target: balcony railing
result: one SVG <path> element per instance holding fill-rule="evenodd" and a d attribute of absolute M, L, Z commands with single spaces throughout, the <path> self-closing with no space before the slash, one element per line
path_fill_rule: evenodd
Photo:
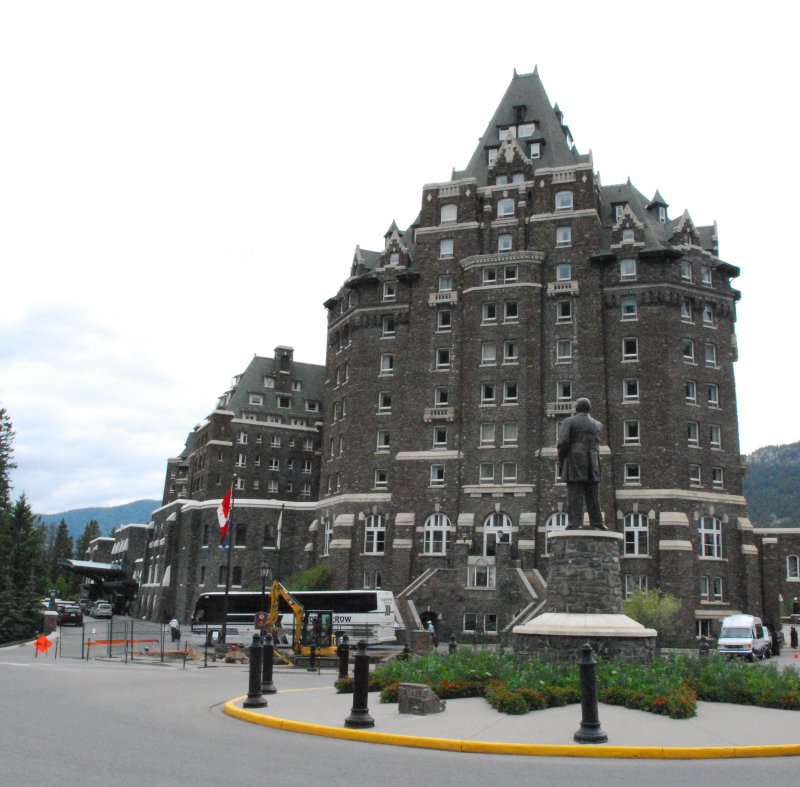
<path fill-rule="evenodd" d="M 429 294 L 429 305 L 433 306 L 446 303 L 457 303 L 458 299 L 458 295 L 456 291 L 447 291 L 443 292 L 437 292 Z"/>
<path fill-rule="evenodd" d="M 577 295 L 579 290 L 578 283 L 576 280 L 570 280 L 568 281 L 563 281 L 551 282 L 547 284 L 547 296 L 564 295 Z"/>
<path fill-rule="evenodd" d="M 424 415 L 424 421 L 429 422 L 438 420 L 449 421 L 455 421 L 455 408 L 450 406 L 440 406 L 438 407 L 433 407 L 425 408 Z"/>
<path fill-rule="evenodd" d="M 571 401 L 558 401 L 554 402 L 548 402 L 546 405 L 546 417 L 553 417 L 569 415 L 573 415 L 574 403 Z"/>

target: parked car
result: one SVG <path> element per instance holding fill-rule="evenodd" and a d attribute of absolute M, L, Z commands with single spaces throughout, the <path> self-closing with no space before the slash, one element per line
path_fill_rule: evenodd
<path fill-rule="evenodd" d="M 90 615 L 95 618 L 108 617 L 112 617 L 113 608 L 111 604 L 105 601 L 98 601 L 91 607 Z"/>
<path fill-rule="evenodd" d="M 727 655 L 730 659 L 734 656 L 741 656 L 751 662 L 758 658 L 770 657 L 771 653 L 771 636 L 759 617 L 748 615 L 733 615 L 723 619 L 720 635 L 718 639 L 718 652 Z"/>
<path fill-rule="evenodd" d="M 83 613 L 78 605 L 71 604 L 69 605 L 63 605 L 58 608 L 57 618 L 57 622 L 59 626 L 70 625 L 79 626 L 83 624 Z"/>

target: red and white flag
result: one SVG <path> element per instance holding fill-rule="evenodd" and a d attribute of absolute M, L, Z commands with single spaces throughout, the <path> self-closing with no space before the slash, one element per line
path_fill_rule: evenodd
<path fill-rule="evenodd" d="M 233 485 L 231 484 L 217 509 L 217 515 L 220 528 L 220 544 L 223 548 L 228 546 L 228 538 L 233 495 Z"/>

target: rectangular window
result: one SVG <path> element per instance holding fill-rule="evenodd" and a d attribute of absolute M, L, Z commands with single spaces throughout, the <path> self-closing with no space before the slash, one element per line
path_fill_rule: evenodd
<path fill-rule="evenodd" d="M 506 485 L 515 484 L 517 483 L 517 463 L 504 462 L 502 465 L 502 484 Z"/>
<path fill-rule="evenodd" d="M 630 485 L 636 485 L 641 483 L 640 471 L 640 467 L 638 463 L 629 463 L 624 465 L 624 483 Z"/>
<path fill-rule="evenodd" d="M 480 446 L 495 446 L 495 424 L 493 423 L 484 422 L 480 424 Z"/>
<path fill-rule="evenodd" d="M 447 406 L 449 403 L 449 388 L 446 386 L 439 386 L 435 388 L 434 395 L 434 400 L 435 406 Z"/>
<path fill-rule="evenodd" d="M 506 252 L 512 250 L 512 235 L 507 233 L 498 235 L 498 252 Z"/>
<path fill-rule="evenodd" d="M 560 282 L 565 281 L 571 280 L 572 276 L 571 277 L 572 268 L 571 264 L 564 263 L 556 266 L 556 281 Z"/>
<path fill-rule="evenodd" d="M 390 435 L 388 430 L 377 430 L 376 449 L 378 451 L 388 451 L 390 447 Z"/>
<path fill-rule="evenodd" d="M 449 275 L 440 275 L 438 281 L 438 292 L 449 292 L 453 290 L 452 277 Z"/>
<path fill-rule="evenodd" d="M 264 377 L 264 387 L 269 388 L 274 388 L 275 386 L 275 378 L 273 377 Z"/>
<path fill-rule="evenodd" d="M 481 463 L 479 466 L 479 484 L 494 484 L 494 465 L 491 463 Z"/>
<path fill-rule="evenodd" d="M 702 484 L 702 480 L 701 469 L 700 465 L 694 464 L 689 464 L 689 482 L 690 486 L 695 487 L 700 487 Z"/>
<path fill-rule="evenodd" d="M 379 393 L 378 402 L 378 412 L 391 412 L 392 402 L 391 393 L 389 392 L 383 391 Z"/>
<path fill-rule="evenodd" d="M 383 469 L 376 469 L 374 475 L 374 488 L 379 489 L 384 489 L 388 487 L 388 471 Z"/>
<path fill-rule="evenodd" d="M 621 313 L 621 320 L 637 320 L 638 318 L 637 302 L 635 296 L 623 296 L 620 301 Z"/>
<path fill-rule="evenodd" d="M 572 323 L 572 302 L 569 300 L 561 300 L 556 302 L 556 323 Z"/>
<path fill-rule="evenodd" d="M 279 471 L 280 467 L 279 458 L 271 457 L 268 462 L 268 466 L 270 471 Z"/>
<path fill-rule="evenodd" d="M 561 402 L 572 400 L 572 384 L 571 380 L 559 380 L 556 385 L 557 400 Z"/>
<path fill-rule="evenodd" d="M 393 316 L 384 316 L 382 319 L 382 337 L 390 337 L 395 335 L 395 320 Z"/>
<path fill-rule="evenodd" d="M 492 323 L 496 322 L 497 316 L 497 310 L 495 302 L 484 302 L 482 305 L 482 323 Z"/>
<path fill-rule="evenodd" d="M 634 337 L 623 338 L 622 345 L 622 360 L 627 362 L 639 360 L 638 353 L 638 340 Z"/>
<path fill-rule="evenodd" d="M 391 301 L 395 300 L 396 296 L 396 286 L 395 282 L 385 282 L 383 285 L 383 301 Z"/>
<path fill-rule="evenodd" d="M 529 123 L 523 123 L 519 125 L 518 130 L 518 138 L 526 138 L 532 136 L 536 129 L 536 122 L 531 122 Z"/>
<path fill-rule="evenodd" d="M 719 408 L 719 389 L 718 385 L 714 384 L 709 384 L 708 387 L 707 398 L 708 406 L 712 408 Z"/>
<path fill-rule="evenodd" d="M 627 228 L 622 230 L 622 243 L 633 243 L 635 239 L 635 231 L 631 228 Z"/>
<path fill-rule="evenodd" d="M 246 467 L 246 454 L 242 453 L 238 453 L 235 464 L 236 467 Z"/>
<path fill-rule="evenodd" d="M 680 302 L 680 311 L 681 321 L 689 323 L 693 322 L 691 302 L 685 299 Z"/>
<path fill-rule="evenodd" d="M 439 254 L 440 258 L 452 258 L 454 254 L 454 243 L 453 239 L 442 239 L 440 242 L 440 252 Z"/>
<path fill-rule="evenodd" d="M 452 312 L 448 309 L 439 309 L 437 312 L 437 331 L 442 332 L 451 330 L 452 326 Z"/>
<path fill-rule="evenodd" d="M 448 369 L 450 366 L 450 348 L 437 348 L 435 358 L 435 368 L 438 370 Z"/>
<path fill-rule="evenodd" d="M 468 564 L 467 587 L 480 588 L 492 588 L 496 587 L 496 566 L 483 562 L 479 562 L 472 564 Z"/>
<path fill-rule="evenodd" d="M 248 434 L 245 432 L 239 432 L 237 436 L 237 443 L 239 444 L 246 445 L 248 442 Z"/>
<path fill-rule="evenodd" d="M 531 159 L 536 159 L 540 158 L 541 154 L 541 142 L 531 142 L 529 148 L 529 155 Z"/>
<path fill-rule="evenodd" d="M 694 363 L 695 357 L 694 345 L 694 341 L 690 339 L 686 338 L 682 340 L 682 354 L 684 361 Z"/>
<path fill-rule="evenodd" d="M 445 469 L 443 464 L 432 464 L 430 467 L 430 486 L 435 487 L 439 487 L 444 486 Z"/>
<path fill-rule="evenodd" d="M 701 266 L 701 283 L 703 286 L 710 287 L 712 286 L 712 272 L 710 268 L 706 266 Z"/>
<path fill-rule="evenodd" d="M 620 261 L 620 280 L 632 280 L 637 278 L 637 264 L 636 259 L 632 258 L 630 259 L 624 259 Z"/>
<path fill-rule="evenodd" d="M 440 223 L 449 223 L 457 221 L 457 205 L 451 204 L 441 206 L 440 216 L 441 215 Z"/>
<path fill-rule="evenodd" d="M 395 266 L 399 265 L 400 261 L 400 255 L 397 251 L 393 253 L 390 253 L 389 260 L 389 265 Z"/>
<path fill-rule="evenodd" d="M 626 420 L 624 423 L 624 444 L 629 445 L 640 445 L 640 425 L 638 420 Z"/>
<path fill-rule="evenodd" d="M 687 403 L 692 404 L 697 404 L 697 388 L 695 380 L 687 380 L 685 383 L 685 399 Z"/>
<path fill-rule="evenodd" d="M 260 394 L 251 393 L 248 400 L 250 405 L 263 405 L 263 396 Z"/>
<path fill-rule="evenodd" d="M 504 305 L 504 322 L 517 322 L 519 317 L 518 310 L 518 305 L 517 301 L 507 301 Z"/>
<path fill-rule="evenodd" d="M 503 198 L 498 201 L 497 215 L 499 218 L 513 216 L 515 212 L 514 198 Z"/>
<path fill-rule="evenodd" d="M 563 340 L 558 340 L 556 350 L 556 363 L 568 363 L 572 361 L 572 341 L 568 339 Z"/>
<path fill-rule="evenodd" d="M 720 449 L 721 447 L 721 430 L 720 426 L 716 425 L 710 425 L 709 430 L 709 443 L 711 448 Z"/>
<path fill-rule="evenodd" d="M 380 375 L 389 375 L 393 374 L 394 368 L 394 358 L 393 354 L 381 354 L 380 365 Z"/>
<path fill-rule="evenodd" d="M 680 267 L 681 278 L 683 281 L 692 282 L 692 269 L 691 262 L 687 260 L 681 260 Z"/>
<path fill-rule="evenodd" d="M 568 247 L 572 245 L 571 227 L 567 226 L 561 226 L 556 228 L 556 247 Z"/>
<path fill-rule="evenodd" d="M 558 191 L 555 196 L 555 210 L 558 211 L 573 210 L 573 191 Z"/>
<path fill-rule="evenodd" d="M 699 446 L 699 427 L 697 422 L 687 422 L 687 445 L 695 447 Z"/>
<path fill-rule="evenodd" d="M 716 488 L 722 488 L 724 485 L 724 472 L 722 467 L 714 466 L 716 467 L 712 467 L 712 486 Z"/>
<path fill-rule="evenodd" d="M 486 613 L 484 616 L 484 632 L 487 634 L 496 634 L 498 630 L 497 613 Z"/>
<path fill-rule="evenodd" d="M 706 366 L 716 368 L 717 364 L 717 358 L 716 345 L 711 343 L 706 343 L 704 351 L 705 362 Z"/>
<path fill-rule="evenodd" d="M 504 269 L 504 279 L 505 283 L 510 283 L 517 282 L 519 274 L 517 265 L 507 265 Z"/>
<path fill-rule="evenodd" d="M 497 359 L 496 352 L 496 344 L 493 342 L 483 342 L 481 346 L 481 364 L 495 364 Z"/>
<path fill-rule="evenodd" d="M 482 274 L 483 285 L 492 285 L 497 283 L 497 269 L 493 267 L 488 267 L 483 269 Z"/>
<path fill-rule="evenodd" d="M 714 327 L 715 323 L 715 319 L 713 309 L 710 304 L 705 304 L 702 311 L 702 321 L 704 326 L 709 327 Z"/>
<path fill-rule="evenodd" d="M 518 444 L 518 427 L 517 423 L 503 423 L 502 446 L 514 446 Z"/>
<path fill-rule="evenodd" d="M 478 613 L 465 612 L 463 616 L 463 631 L 473 633 L 477 631 L 478 621 Z"/>
<path fill-rule="evenodd" d="M 517 383 L 514 381 L 508 381 L 504 383 L 503 398 L 504 403 L 518 403 L 518 394 Z"/>
<path fill-rule="evenodd" d="M 277 479 L 270 479 L 267 484 L 267 493 L 274 494 L 278 493 L 279 487 Z"/>
<path fill-rule="evenodd" d="M 508 341 L 504 342 L 504 352 L 503 363 L 514 363 L 519 361 L 519 343 L 513 339 Z"/>
<path fill-rule="evenodd" d="M 481 404 L 491 404 L 495 402 L 496 398 L 496 390 L 494 382 L 483 382 L 481 385 Z"/>
<path fill-rule="evenodd" d="M 433 448 L 447 448 L 447 427 L 443 426 L 436 426 L 433 430 Z"/>

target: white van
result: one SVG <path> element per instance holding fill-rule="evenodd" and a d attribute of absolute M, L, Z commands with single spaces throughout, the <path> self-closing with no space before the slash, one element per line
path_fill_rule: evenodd
<path fill-rule="evenodd" d="M 757 658 L 771 657 L 771 645 L 770 636 L 760 618 L 750 615 L 740 614 L 724 618 L 717 644 L 718 652 L 731 657 L 735 655 L 744 657 L 751 662 Z"/>

